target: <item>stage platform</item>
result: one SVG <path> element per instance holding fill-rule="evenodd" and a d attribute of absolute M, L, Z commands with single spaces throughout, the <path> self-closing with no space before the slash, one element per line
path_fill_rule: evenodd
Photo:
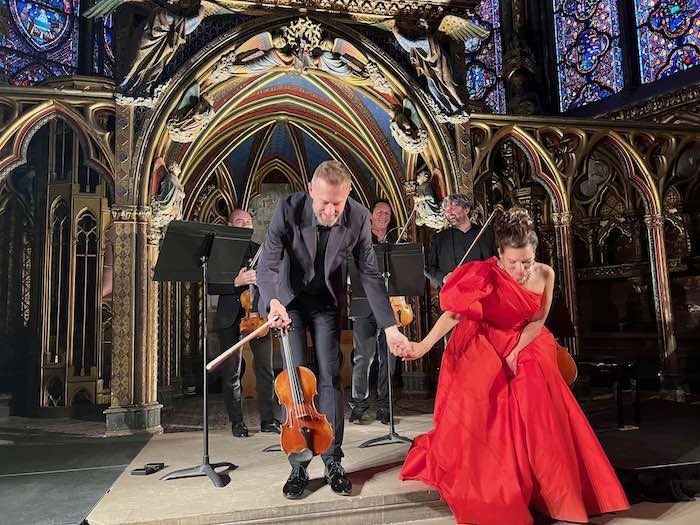
<path fill-rule="evenodd" d="M 255 523 L 266 524 L 304 523 L 311 524 L 356 524 L 403 523 L 426 519 L 451 520 L 449 510 L 434 490 L 418 482 L 399 482 L 398 472 L 408 450 L 408 444 L 394 444 L 361 449 L 357 446 L 368 439 L 385 434 L 389 428 L 375 421 L 366 425 L 346 424 L 343 463 L 353 482 L 353 493 L 347 497 L 335 495 L 323 480 L 323 463 L 316 457 L 309 468 L 311 480 L 307 496 L 299 500 L 287 500 L 282 495 L 282 487 L 291 469 L 282 452 L 264 453 L 263 449 L 278 442 L 278 435 L 257 432 L 252 427 L 249 439 L 233 438 L 228 430 L 218 429 L 210 433 L 210 462 L 229 461 L 239 467 L 229 473 L 230 481 L 224 488 L 215 488 L 206 477 L 161 481 L 161 475 L 180 468 L 196 465 L 201 461 L 201 432 L 181 432 L 154 436 L 87 517 L 89 525 L 187 525 Z M 397 430 L 409 439 L 431 427 L 431 414 L 401 416 Z M 149 462 L 165 462 L 167 467 L 159 473 L 147 476 L 131 476 L 130 470 Z"/>

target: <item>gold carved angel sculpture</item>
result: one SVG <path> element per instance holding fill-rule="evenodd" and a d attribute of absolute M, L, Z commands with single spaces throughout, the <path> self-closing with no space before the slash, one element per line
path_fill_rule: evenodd
<path fill-rule="evenodd" d="M 262 74 L 274 68 L 283 68 L 292 69 L 295 63 L 295 58 L 290 51 L 288 43 L 283 35 L 274 35 L 270 32 L 264 32 L 254 36 L 241 44 L 233 51 L 223 56 L 210 76 L 206 79 L 202 89 L 204 91 L 210 86 L 234 77 Z"/>
<path fill-rule="evenodd" d="M 345 79 L 349 81 L 355 81 L 362 84 L 368 83 L 369 75 L 366 69 L 367 58 L 354 46 L 345 40 L 338 38 L 333 39 L 327 38 L 322 40 L 318 49 L 312 55 L 312 61 L 316 68 L 320 70 Z"/>
<path fill-rule="evenodd" d="M 109 15 L 125 4 L 136 4 L 152 10 L 144 29 L 132 66 L 119 86 L 126 92 L 152 94 L 164 69 L 173 58 L 178 48 L 186 41 L 186 37 L 194 31 L 205 17 L 236 13 L 233 9 L 223 6 L 216 0 L 167 0 L 161 3 L 154 0 L 101 0 L 85 13 L 86 18 L 103 17 Z"/>
<path fill-rule="evenodd" d="M 206 90 L 212 85 L 234 77 L 263 74 L 273 69 L 295 70 L 301 73 L 312 70 L 319 70 L 334 76 L 341 77 L 349 83 L 360 84 L 370 84 L 369 76 L 365 68 L 367 60 L 362 53 L 346 41 L 338 38 L 321 40 L 319 45 L 314 49 L 302 48 L 294 42 L 289 42 L 285 36 L 264 31 L 244 42 L 233 51 L 223 56 L 206 82 L 202 89 Z"/>
<path fill-rule="evenodd" d="M 467 116 L 466 103 L 455 82 L 451 65 L 439 41 L 439 36 L 446 36 L 461 42 L 476 38 L 483 39 L 489 34 L 486 30 L 467 20 L 453 15 L 447 15 L 433 22 L 422 18 L 400 17 L 372 24 L 376 27 L 392 32 L 400 45 L 408 54 L 417 74 L 426 80 L 429 93 L 446 120 L 451 121 L 462 116 Z"/>

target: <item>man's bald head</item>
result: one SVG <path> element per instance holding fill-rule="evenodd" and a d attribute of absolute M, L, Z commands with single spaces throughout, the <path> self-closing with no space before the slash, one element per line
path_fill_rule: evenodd
<path fill-rule="evenodd" d="M 228 218 L 228 225 L 232 227 L 245 228 L 249 229 L 253 229 L 253 225 L 252 216 L 245 210 L 238 208 L 233 210 L 230 214 Z"/>

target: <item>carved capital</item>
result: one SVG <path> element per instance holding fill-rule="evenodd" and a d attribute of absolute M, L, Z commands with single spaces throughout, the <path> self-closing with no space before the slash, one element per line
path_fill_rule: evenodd
<path fill-rule="evenodd" d="M 113 220 L 116 222 L 139 223 L 147 222 L 151 215 L 151 208 L 142 206 L 113 206 L 111 211 L 112 211 Z"/>
<path fill-rule="evenodd" d="M 556 227 L 566 227 L 570 226 L 572 222 L 573 216 L 572 212 L 568 211 L 563 212 L 552 213 L 552 218 L 553 222 Z"/>
<path fill-rule="evenodd" d="M 663 228 L 664 220 L 663 216 L 659 214 L 654 214 L 650 215 L 644 215 L 644 222 L 648 229 Z"/>
<path fill-rule="evenodd" d="M 147 242 L 149 246 L 159 247 L 161 241 L 163 236 L 163 228 L 154 225 L 150 225 L 147 232 Z"/>

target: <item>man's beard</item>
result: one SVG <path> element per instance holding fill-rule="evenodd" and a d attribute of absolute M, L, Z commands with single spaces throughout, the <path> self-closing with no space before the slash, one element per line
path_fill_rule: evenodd
<path fill-rule="evenodd" d="M 338 221 L 339 219 L 341 214 L 338 214 L 330 223 L 326 223 L 325 221 L 319 213 L 314 209 L 313 212 L 315 216 L 318 223 L 323 226 L 327 227 L 331 227 L 335 225 Z"/>

